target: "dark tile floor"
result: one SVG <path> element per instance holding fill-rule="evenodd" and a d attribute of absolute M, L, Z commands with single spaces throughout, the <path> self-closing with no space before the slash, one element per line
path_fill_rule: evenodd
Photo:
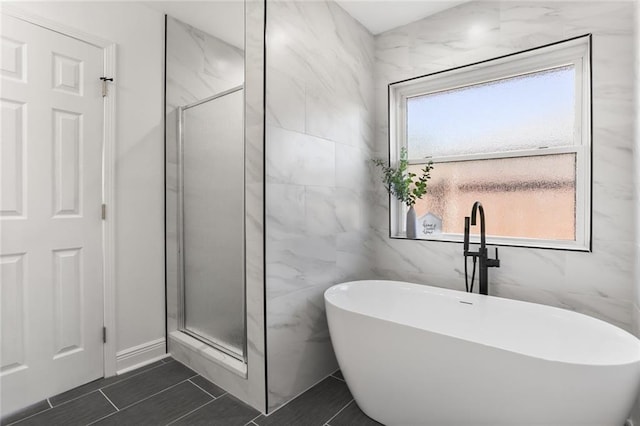
<path fill-rule="evenodd" d="M 364 426 L 381 425 L 362 413 L 353 399 L 339 371 L 334 373 L 283 407 L 268 416 L 263 415 L 180 363 L 170 357 L 136 370 L 116 377 L 97 380 L 28 407 L 18 413 L 2 419 L 1 425 L 83 426 L 88 425 L 167 425 L 259 426 Z"/>

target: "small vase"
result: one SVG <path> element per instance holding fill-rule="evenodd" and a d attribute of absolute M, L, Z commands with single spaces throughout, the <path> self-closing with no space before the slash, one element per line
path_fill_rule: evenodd
<path fill-rule="evenodd" d="M 410 239 L 415 239 L 417 235 L 416 230 L 416 213 L 413 206 L 411 206 L 407 212 L 406 223 L 406 237 Z"/>

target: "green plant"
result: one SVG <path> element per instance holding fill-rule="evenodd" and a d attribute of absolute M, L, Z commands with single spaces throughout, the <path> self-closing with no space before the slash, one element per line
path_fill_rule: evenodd
<path fill-rule="evenodd" d="M 417 174 L 408 171 L 407 148 L 401 148 L 399 163 L 397 167 L 393 167 L 387 164 L 384 160 L 377 158 L 371 161 L 382 170 L 383 174 L 382 178 L 385 188 L 389 194 L 394 196 L 408 207 L 413 206 L 417 200 L 422 198 L 427 193 L 427 182 L 430 178 L 430 173 L 433 168 L 433 162 L 429 161 L 421 171 L 422 175 L 415 180 Z"/>

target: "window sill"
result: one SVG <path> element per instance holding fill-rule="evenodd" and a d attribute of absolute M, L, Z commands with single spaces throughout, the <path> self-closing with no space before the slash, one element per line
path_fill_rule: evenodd
<path fill-rule="evenodd" d="M 573 241 L 554 241 L 519 238 L 499 237 L 487 236 L 486 246 L 511 247 L 537 249 L 556 250 L 580 252 L 591 252 L 592 250 L 588 244 L 583 244 Z M 404 233 L 389 234 L 389 239 L 425 242 L 463 243 L 463 236 L 456 234 L 441 234 L 437 236 L 409 238 Z M 475 245 L 480 243 L 478 235 L 471 235 L 470 244 Z"/>

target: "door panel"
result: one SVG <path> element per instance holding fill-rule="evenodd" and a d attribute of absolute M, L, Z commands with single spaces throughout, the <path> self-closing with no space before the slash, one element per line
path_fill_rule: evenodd
<path fill-rule="evenodd" d="M 24 304 L 25 300 L 24 293 L 24 254 L 0 255 L 0 277 L 2 284 L 1 328 L 2 336 L 2 345 L 0 354 L 2 362 L 0 369 L 0 375 L 25 368 L 26 311 Z"/>
<path fill-rule="evenodd" d="M 80 215 L 80 182 L 81 176 L 80 172 L 81 166 L 80 150 L 81 144 L 80 140 L 82 123 L 82 115 L 78 113 L 58 110 L 53 110 L 53 162 L 52 179 L 54 183 L 54 215 L 58 218 L 70 215 Z"/>
<path fill-rule="evenodd" d="M 24 152 L 23 135 L 25 131 L 24 126 L 24 104 L 20 102 L 13 102 L 6 100 L 0 100 L 1 138 L 2 142 L 1 151 L 0 190 L 1 204 L 0 217 L 21 217 L 24 211 L 24 183 L 25 179 L 23 166 Z"/>
<path fill-rule="evenodd" d="M 53 287 L 54 297 L 54 307 L 53 324 L 55 341 L 54 346 L 54 359 L 69 355 L 83 348 L 82 321 L 83 302 L 80 296 L 83 287 L 81 272 L 82 261 L 80 248 L 53 251 L 54 265 Z"/>
<path fill-rule="evenodd" d="M 0 400 L 3 415 L 40 400 L 103 376 L 103 342 L 102 223 L 101 219 L 103 103 L 99 78 L 103 69 L 103 49 L 2 14 L 0 78 L 1 133 L 0 216 L 1 319 Z"/>

